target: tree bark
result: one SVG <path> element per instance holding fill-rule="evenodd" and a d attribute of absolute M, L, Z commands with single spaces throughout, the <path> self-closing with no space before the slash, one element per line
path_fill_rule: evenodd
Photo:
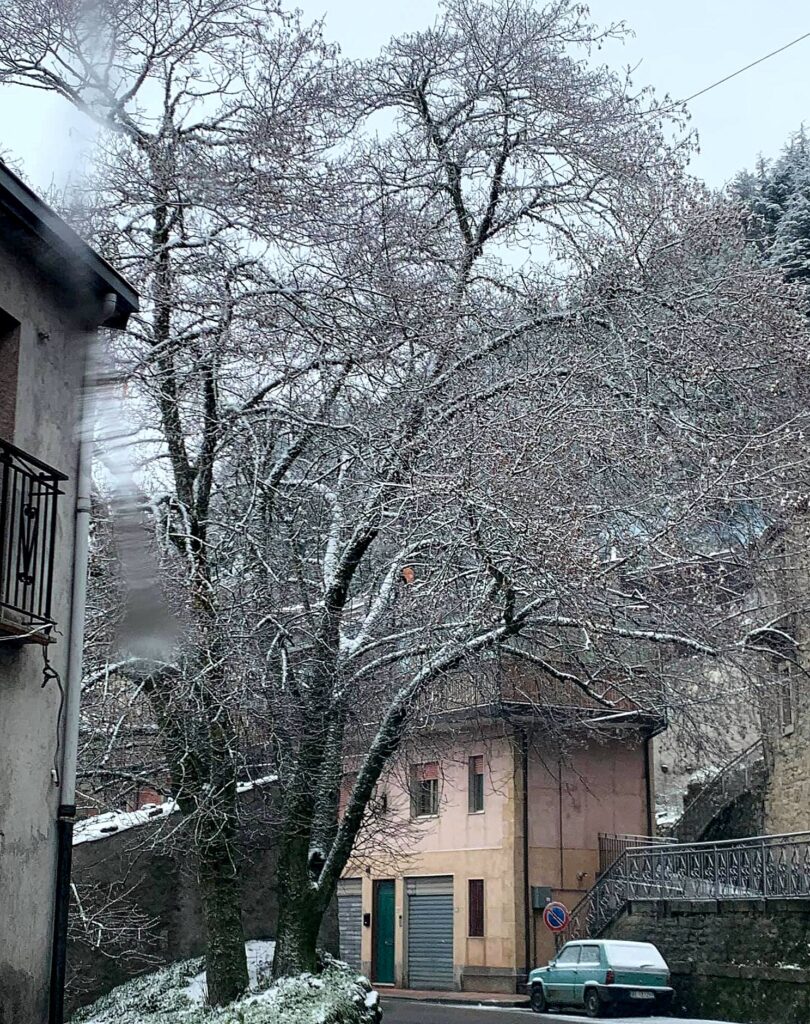
<path fill-rule="evenodd" d="M 234 852 L 236 833 L 236 818 L 226 810 L 206 817 L 197 839 L 198 869 L 199 888 L 207 934 L 206 959 L 206 972 L 208 1000 L 211 1005 L 219 1006 L 232 1002 L 249 987 L 241 912 L 240 886 Z"/>
<path fill-rule="evenodd" d="M 274 978 L 294 976 L 303 972 L 315 972 L 317 964 L 316 952 L 318 935 L 328 900 L 313 882 L 310 871 L 309 842 L 305 835 L 287 834 L 282 841 L 278 866 L 279 916 L 273 967 Z"/>

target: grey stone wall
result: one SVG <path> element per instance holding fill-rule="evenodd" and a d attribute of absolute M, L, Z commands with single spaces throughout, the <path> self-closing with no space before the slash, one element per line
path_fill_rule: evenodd
<path fill-rule="evenodd" d="M 205 947 L 205 929 L 195 882 L 196 865 L 190 847 L 189 836 L 179 815 L 174 816 L 74 847 L 73 880 L 80 892 L 93 885 L 103 892 L 123 879 L 127 902 L 140 918 L 154 918 L 154 926 L 145 931 L 138 946 L 122 953 L 109 940 L 96 947 L 74 927 L 68 953 L 69 1009 L 86 1004 L 135 975 L 154 969 L 157 965 L 203 954 Z M 238 870 L 242 886 L 242 913 L 247 939 L 273 939 L 276 931 L 277 912 L 275 827 L 270 805 L 270 794 L 263 790 L 242 798 L 242 847 L 244 854 Z M 337 915 L 334 906 L 326 917 L 320 939 L 321 948 L 338 953 Z"/>
<path fill-rule="evenodd" d="M 810 900 L 737 901 L 636 901 L 608 930 L 603 937 L 653 942 L 661 951 L 670 966 L 675 994 L 674 1011 L 683 1016 L 739 1021 L 743 1024 L 806 1024 L 810 1019 Z"/>

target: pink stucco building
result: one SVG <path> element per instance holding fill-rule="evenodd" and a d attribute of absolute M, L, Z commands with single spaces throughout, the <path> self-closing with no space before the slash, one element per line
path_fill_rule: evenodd
<path fill-rule="evenodd" d="M 541 711 L 523 698 L 437 715 L 411 738 L 405 753 L 380 790 L 386 827 L 360 841 L 340 887 L 341 956 L 355 963 L 379 985 L 511 992 L 518 991 L 528 969 L 552 954 L 555 941 L 542 922 L 542 908 L 548 899 L 560 900 L 570 908 L 594 882 L 599 870 L 599 833 L 651 834 L 653 799 L 650 766 L 650 739 L 663 725 L 659 718 L 630 705 L 609 714 L 580 695 L 557 691 Z"/>

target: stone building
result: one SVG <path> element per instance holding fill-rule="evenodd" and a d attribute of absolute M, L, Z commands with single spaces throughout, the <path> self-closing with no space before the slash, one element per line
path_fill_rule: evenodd
<path fill-rule="evenodd" d="M 66 906 L 73 805 L 73 759 L 82 634 L 88 514 L 89 444 L 81 441 L 83 383 L 89 344 L 100 326 L 120 330 L 137 306 L 137 295 L 125 281 L 7 167 L 0 162 L 0 1021 L 4 1024 L 43 1024 L 59 1007 L 49 1005 L 49 992 L 58 1001 L 60 963 L 56 963 L 56 984 L 51 987 L 52 951 L 59 948 L 60 918 L 56 908 Z"/>

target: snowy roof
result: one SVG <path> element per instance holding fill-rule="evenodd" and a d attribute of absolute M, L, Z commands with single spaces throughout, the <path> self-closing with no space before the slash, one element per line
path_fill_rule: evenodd
<path fill-rule="evenodd" d="M 114 811 L 80 820 L 75 824 L 73 834 L 73 845 L 104 839 L 110 836 L 174 814 L 180 809 L 176 800 L 171 799 L 158 804 L 147 804 L 135 811 Z M 277 775 L 270 775 L 254 780 L 237 783 L 237 794 L 243 794 L 257 788 L 277 782 Z"/>

